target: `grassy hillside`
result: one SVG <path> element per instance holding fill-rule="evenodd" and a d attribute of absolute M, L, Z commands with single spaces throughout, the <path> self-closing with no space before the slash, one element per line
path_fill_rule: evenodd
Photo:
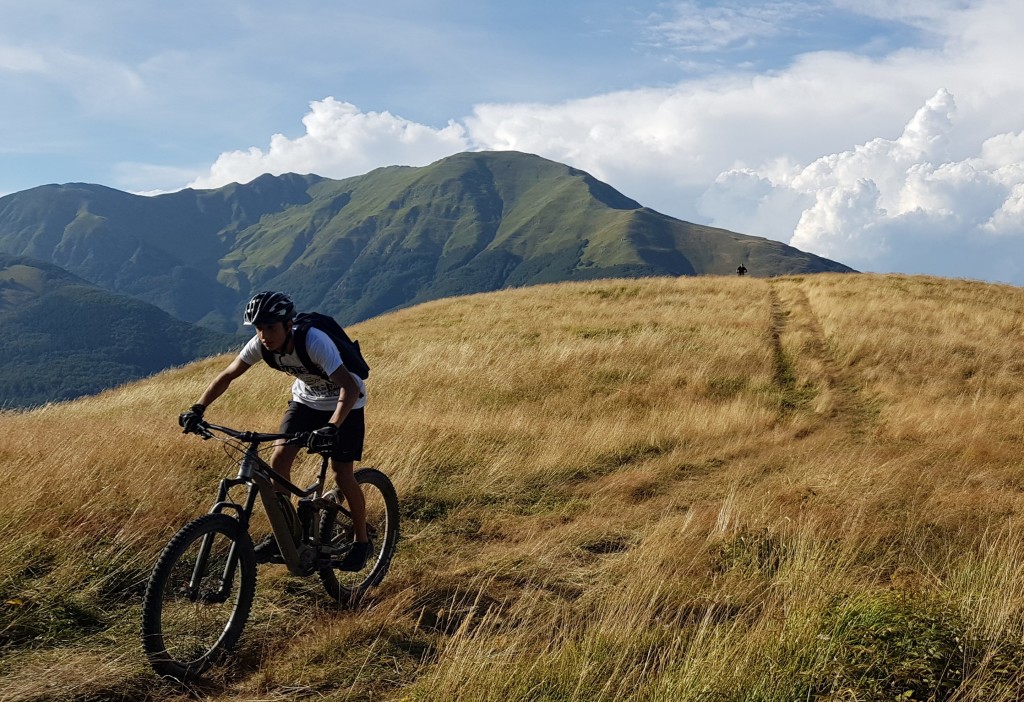
<path fill-rule="evenodd" d="M 336 611 L 314 581 L 294 579 L 275 566 L 261 569 L 254 613 L 235 666 L 190 692 L 155 679 L 142 660 L 137 639 L 140 593 L 159 548 L 180 525 L 209 506 L 217 479 L 233 470 L 218 444 L 179 434 L 174 415 L 190 403 L 228 358 L 212 359 L 74 403 L 0 416 L 0 479 L 0 700 L 190 699 L 469 700 L 1016 700 L 1024 696 L 1024 538 L 1024 429 L 1024 291 L 1018 288 L 922 277 L 825 275 L 766 280 L 719 277 L 582 282 L 437 301 L 375 319 L 354 328 L 372 363 L 367 461 L 391 474 L 403 501 L 404 535 L 392 572 L 360 612 Z M 272 430 L 285 404 L 288 380 L 261 367 L 246 375 L 207 414 L 222 423 Z"/>

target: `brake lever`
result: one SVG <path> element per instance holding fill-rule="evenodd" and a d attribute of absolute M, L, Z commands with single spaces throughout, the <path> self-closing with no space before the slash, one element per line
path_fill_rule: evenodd
<path fill-rule="evenodd" d="M 300 432 L 284 442 L 288 446 L 306 446 L 310 432 Z"/>
<path fill-rule="evenodd" d="M 192 433 L 200 436 L 203 440 L 207 440 L 213 438 L 213 434 L 209 431 L 207 422 L 201 420 L 192 430 L 184 429 L 182 433 Z"/>

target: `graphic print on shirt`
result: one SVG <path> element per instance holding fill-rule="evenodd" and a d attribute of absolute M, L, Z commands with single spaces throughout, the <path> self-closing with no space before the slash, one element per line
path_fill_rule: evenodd
<path fill-rule="evenodd" d="M 308 394 L 317 398 L 337 397 L 339 389 L 334 383 L 311 372 L 300 364 L 289 363 L 289 355 L 276 354 L 280 370 L 299 379 L 305 384 Z"/>

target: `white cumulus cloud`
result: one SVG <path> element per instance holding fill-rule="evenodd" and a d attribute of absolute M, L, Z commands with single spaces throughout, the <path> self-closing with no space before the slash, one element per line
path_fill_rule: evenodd
<path fill-rule="evenodd" d="M 918 272 L 1024 283 L 1024 85 L 1010 68 L 1024 61 L 1024 4 L 1016 0 L 869 0 L 833 0 L 835 5 L 887 21 L 903 23 L 925 38 L 915 46 L 872 57 L 851 50 L 803 53 L 782 68 L 761 72 L 735 70 L 660 86 L 618 91 L 554 103 L 477 104 L 470 115 L 435 128 L 386 112 L 362 112 L 352 104 L 328 98 L 311 103 L 301 137 L 272 136 L 268 147 L 223 153 L 193 187 L 212 187 L 250 180 L 263 173 L 310 172 L 334 178 L 358 175 L 385 164 L 423 165 L 458 151 L 512 149 L 536 154 L 584 169 L 645 205 L 680 218 L 776 239 L 864 270 Z M 815 3 L 793 0 L 764 4 L 734 3 L 700 14 L 697 2 L 675 3 L 678 13 L 654 29 L 677 46 L 691 33 L 694 41 L 720 28 L 730 43 L 772 35 L 781 15 Z"/>
<path fill-rule="evenodd" d="M 188 185 L 197 188 L 214 188 L 233 182 L 247 182 L 264 173 L 280 174 L 288 172 L 311 173 L 338 179 L 362 174 L 382 165 L 425 165 L 445 156 L 467 149 L 469 145 L 464 127 L 454 121 L 439 129 L 406 120 L 386 112 L 362 112 L 354 105 L 328 97 L 310 104 L 310 111 L 302 118 L 306 133 L 292 140 L 281 134 L 274 134 L 266 151 L 253 146 L 247 150 L 227 152 L 220 155 L 207 174 L 199 177 Z"/>
<path fill-rule="evenodd" d="M 716 225 L 743 231 L 770 229 L 775 238 L 867 271 L 924 273 L 1024 283 L 1024 133 L 1005 133 L 988 139 L 975 156 L 957 160 L 949 158 L 949 146 L 956 133 L 954 96 L 942 88 L 919 109 L 896 140 L 876 138 L 847 151 L 818 158 L 807 165 L 771 163 L 761 168 L 734 169 L 721 173 L 701 199 L 702 212 Z"/>

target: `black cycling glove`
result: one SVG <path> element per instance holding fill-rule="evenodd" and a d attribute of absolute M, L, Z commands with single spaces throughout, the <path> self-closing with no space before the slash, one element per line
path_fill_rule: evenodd
<path fill-rule="evenodd" d="M 180 425 L 183 429 L 183 433 L 187 433 L 194 432 L 202 420 L 205 410 L 205 406 L 201 404 L 194 404 L 190 409 L 180 414 L 178 420 Z"/>
<path fill-rule="evenodd" d="M 327 453 L 333 450 L 338 432 L 338 427 L 332 424 L 327 425 L 310 433 L 307 442 L 307 448 L 312 453 Z"/>

